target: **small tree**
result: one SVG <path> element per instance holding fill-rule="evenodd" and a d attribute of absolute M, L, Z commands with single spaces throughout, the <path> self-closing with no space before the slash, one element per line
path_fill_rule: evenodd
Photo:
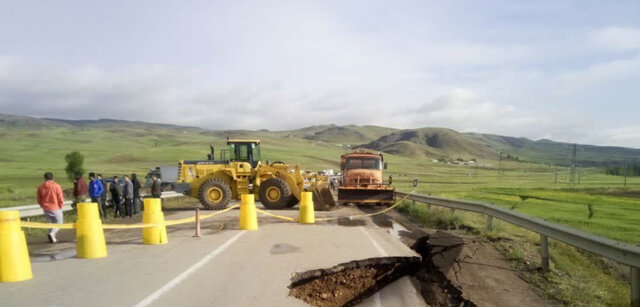
<path fill-rule="evenodd" d="M 65 171 L 70 181 L 75 180 L 75 176 L 76 172 L 80 172 L 84 173 L 83 165 L 84 161 L 84 157 L 80 152 L 75 151 L 69 153 L 65 156 L 65 160 L 67 164 Z"/>

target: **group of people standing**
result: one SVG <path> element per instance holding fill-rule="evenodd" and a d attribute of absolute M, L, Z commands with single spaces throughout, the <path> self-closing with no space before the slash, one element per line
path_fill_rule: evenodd
<path fill-rule="evenodd" d="M 92 172 L 88 174 L 89 182 L 84 179 L 81 172 L 77 172 L 75 175 L 72 206 L 75 211 L 78 203 L 86 203 L 87 195 L 91 198 L 91 202 L 98 204 L 101 219 L 106 219 L 107 215 L 107 206 L 108 200 L 107 193 L 111 193 L 111 199 L 114 209 L 114 217 L 131 217 L 141 212 L 142 198 L 140 194 L 141 185 L 135 173 L 131 174 L 131 178 L 127 175 L 123 176 L 123 180 L 119 180 L 118 176 L 113 176 L 113 180 L 106 180 L 101 174 Z M 48 222 L 52 223 L 63 224 L 63 214 L 64 198 L 61 187 L 53 179 L 53 174 L 47 171 L 44 175 L 44 182 L 38 187 L 37 194 L 38 202 L 43 210 Z M 162 191 L 160 180 L 154 175 L 152 175 L 151 197 L 160 199 Z M 48 238 L 51 243 L 57 242 L 56 235 L 58 228 L 52 228 L 48 234 Z"/>
<path fill-rule="evenodd" d="M 142 200 L 140 194 L 141 185 L 135 173 L 131 174 L 131 178 L 126 174 L 121 181 L 118 176 L 113 176 L 109 183 L 101 174 L 96 174 L 92 172 L 89 175 L 88 189 L 86 181 L 83 178 L 81 173 L 77 173 L 74 183 L 74 193 L 73 191 L 74 203 L 71 205 L 75 208 L 76 204 L 84 201 L 88 192 L 91 202 L 97 203 L 100 211 L 101 218 L 104 219 L 107 217 L 108 198 L 106 194 L 111 193 L 111 199 L 114 209 L 114 217 L 131 217 L 141 212 L 141 206 Z"/>

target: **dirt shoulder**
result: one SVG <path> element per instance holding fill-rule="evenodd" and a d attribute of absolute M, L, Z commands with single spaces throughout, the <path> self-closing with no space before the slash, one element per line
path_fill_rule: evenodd
<path fill-rule="evenodd" d="M 439 270 L 458 289 L 462 292 L 462 297 L 472 302 L 478 306 L 550 306 L 554 304 L 547 301 L 540 295 L 541 291 L 532 285 L 526 282 L 521 271 L 514 269 L 510 261 L 503 256 L 491 243 L 466 234 L 462 231 L 426 229 L 396 212 L 392 212 L 386 215 L 374 217 L 376 224 L 383 227 L 392 227 L 391 221 L 401 224 L 406 229 L 399 232 L 402 241 L 409 246 L 415 247 L 421 245 L 420 240 L 424 240 L 428 236 L 426 243 L 430 259 Z M 425 251 L 418 251 L 424 255 Z"/>

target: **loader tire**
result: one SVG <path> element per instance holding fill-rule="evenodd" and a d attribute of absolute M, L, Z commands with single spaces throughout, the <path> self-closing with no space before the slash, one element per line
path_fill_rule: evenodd
<path fill-rule="evenodd" d="M 293 207 L 299 203 L 299 200 L 292 195 L 290 200 L 288 204 L 287 205 L 288 208 L 292 208 Z"/>
<path fill-rule="evenodd" d="M 290 202 L 293 197 L 290 189 L 287 183 L 283 180 L 279 178 L 269 178 L 260 185 L 259 193 L 259 197 L 262 204 L 268 209 L 282 209 L 286 207 Z"/>
<path fill-rule="evenodd" d="M 203 183 L 200 187 L 198 194 L 200 202 L 204 207 L 208 209 L 219 210 L 226 208 L 232 196 L 232 192 L 228 184 L 223 180 L 216 178 L 211 178 Z"/>

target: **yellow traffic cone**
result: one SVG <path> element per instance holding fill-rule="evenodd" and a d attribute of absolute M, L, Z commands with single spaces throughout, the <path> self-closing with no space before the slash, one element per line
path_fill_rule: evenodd
<path fill-rule="evenodd" d="M 239 226 L 241 230 L 257 230 L 258 228 L 256 207 L 254 201 L 254 194 L 242 194 L 241 196 L 240 217 Z"/>
<path fill-rule="evenodd" d="M 299 222 L 305 224 L 315 224 L 314 208 L 313 201 L 312 192 L 301 192 L 301 196 L 299 208 L 300 208 L 299 215 Z"/>
<path fill-rule="evenodd" d="M 143 228 L 143 244 L 156 245 L 167 244 L 168 241 L 164 217 L 162 210 L 161 199 L 157 198 L 145 198 L 144 203 L 143 224 L 156 224 L 159 226 L 147 227 Z"/>
<path fill-rule="evenodd" d="M 0 211 L 0 282 L 14 282 L 32 279 L 32 270 L 26 242 L 25 234 L 21 229 L 19 211 Z"/>
<path fill-rule="evenodd" d="M 78 258 L 98 258 L 107 257 L 107 252 L 104 233 L 98 209 L 98 203 L 81 203 L 77 205 L 78 213 L 78 218 L 76 222 L 76 250 Z"/>

